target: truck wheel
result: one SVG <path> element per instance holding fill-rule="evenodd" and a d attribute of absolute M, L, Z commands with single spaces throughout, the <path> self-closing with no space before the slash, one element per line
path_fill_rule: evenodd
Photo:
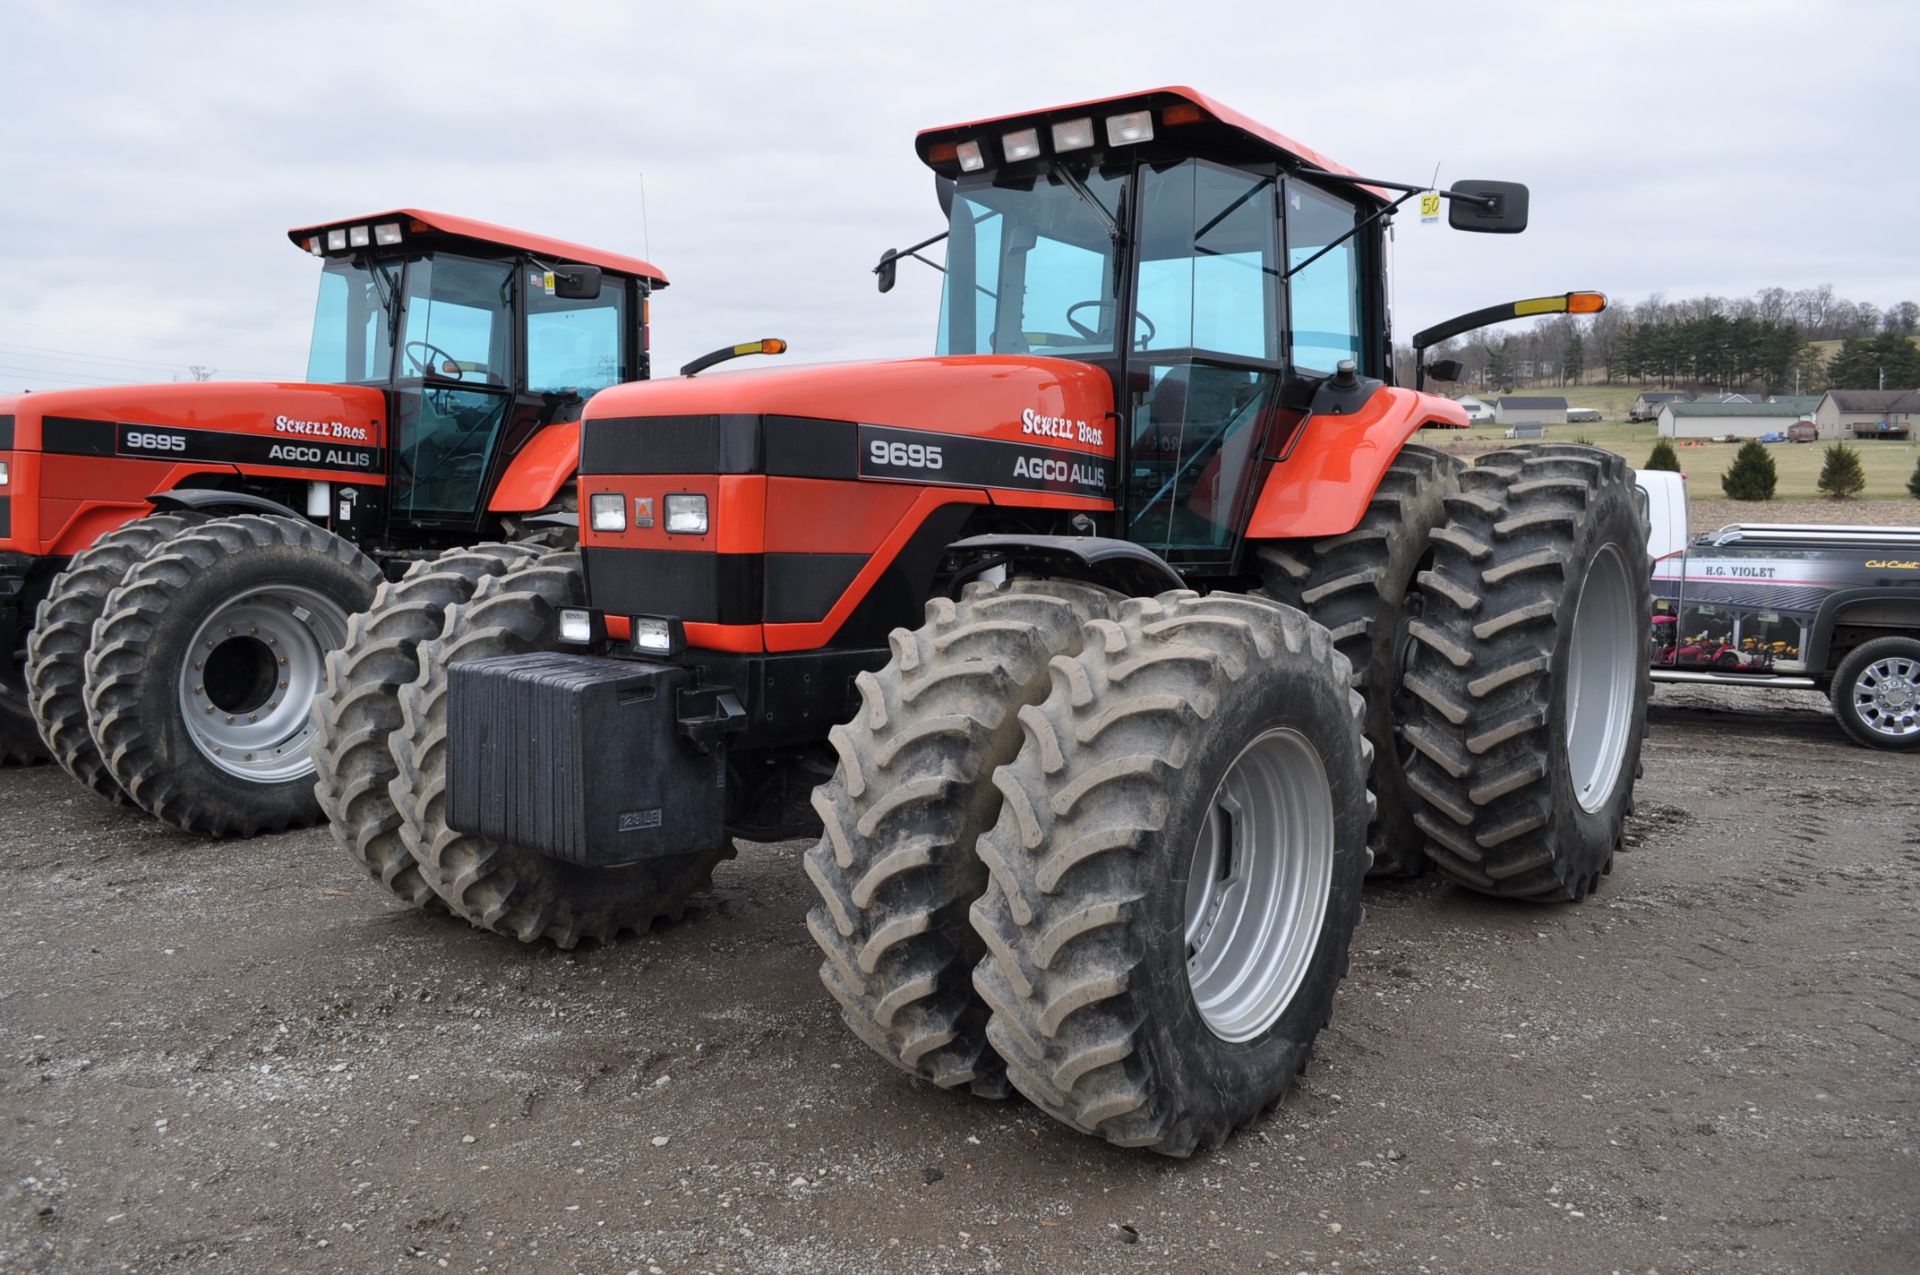
<path fill-rule="evenodd" d="M 86 660 L 95 627 L 111 592 L 120 585 L 129 571 L 168 538 L 204 519 L 189 514 L 160 514 L 139 518 L 101 537 L 75 557 L 55 579 L 37 611 L 25 671 L 33 719 L 50 755 L 72 776 L 103 797 L 123 805 L 133 804 L 112 775 L 90 731 L 85 694 Z"/>
<path fill-rule="evenodd" d="M 1114 620 L 1093 620 L 1081 655 L 1054 660 L 1049 697 L 1019 714 L 1026 736 L 1017 757 L 994 775 L 1005 798 L 998 820 L 977 847 L 992 876 L 971 917 L 991 953 L 977 968 L 974 983 L 992 1011 L 987 1032 L 1015 1087 L 1050 1115 L 1111 1142 L 1181 1156 L 1214 1145 L 1276 1103 L 1301 1069 L 1330 1010 L 1359 913 L 1370 811 L 1362 698 L 1350 688 L 1351 669 L 1326 630 L 1296 610 L 1261 598 L 1177 592 L 1125 603 Z"/>
<path fill-rule="evenodd" d="M 1839 723 L 1858 743 L 1877 748 L 1900 751 L 1920 750 L 1920 641 L 1903 635 L 1872 639 L 1853 649 L 1840 663 L 1829 692 Z"/>
<path fill-rule="evenodd" d="M 241 515 L 183 529 L 132 569 L 107 599 L 87 658 L 86 695 L 92 735 L 113 777 L 137 805 L 178 828 L 209 837 L 248 836 L 310 824 L 322 817 L 312 784 L 310 702 L 323 680 L 325 655 L 346 639 L 348 616 L 369 606 L 381 577 L 378 567 L 354 546 L 310 522 L 281 516 Z"/>
<path fill-rule="evenodd" d="M 1374 876 L 1411 876 L 1426 869 L 1425 837 L 1413 820 L 1418 801 L 1406 785 L 1405 768 L 1412 751 L 1401 734 L 1414 692 L 1403 680 L 1409 642 L 1408 625 L 1424 611 L 1422 576 L 1433 565 L 1429 535 L 1448 521 L 1446 499 L 1458 494 L 1462 461 L 1430 448 L 1408 444 L 1389 467 L 1357 528 L 1344 535 L 1319 540 L 1270 544 L 1257 550 L 1264 594 L 1301 609 L 1330 630 L 1338 646 L 1353 664 L 1355 685 L 1366 699 L 1366 732 L 1375 749 L 1370 784 L 1379 804 L 1370 837 Z"/>
<path fill-rule="evenodd" d="M 1426 582 L 1426 613 L 1410 626 L 1416 647 L 1407 680 L 1418 696 L 1405 734 L 1418 752 L 1406 773 L 1422 805 L 1415 819 L 1428 838 L 1427 852 L 1448 876 L 1483 893 L 1547 901 L 1585 898 L 1611 866 L 1638 773 L 1650 682 L 1644 659 L 1651 603 L 1646 534 L 1623 459 L 1585 446 L 1543 444 L 1491 453 L 1464 474 L 1450 524 L 1434 534 L 1436 563 Z"/>
<path fill-rule="evenodd" d="M 482 582 L 471 601 L 448 608 L 443 636 L 419 645 L 419 678 L 401 691 L 402 726 L 392 741 L 399 772 L 389 788 L 403 819 L 402 833 L 426 883 L 454 913 L 474 925 L 530 943 L 546 937 L 562 948 L 573 948 L 583 937 L 606 943 L 626 931 L 644 931 L 658 921 L 679 918 L 692 894 L 709 884 L 715 865 L 735 853 L 730 839 L 680 855 L 611 868 L 578 865 L 518 847 L 454 831 L 444 823 L 448 666 L 465 660 L 557 649 L 555 613 L 560 607 L 583 604 L 584 591 L 578 554 L 556 553 Z"/>
<path fill-rule="evenodd" d="M 1120 597 L 1102 588 L 1069 581 L 1017 580 L 1004 585 L 970 584 L 958 602 L 942 597 L 928 602 L 924 626 L 891 633 L 892 658 L 883 669 L 856 678 L 862 704 L 853 721 L 834 727 L 830 737 L 840 761 L 832 779 L 812 794 L 825 831 L 803 859 L 821 900 L 808 915 L 808 927 L 825 955 L 819 974 L 855 1033 L 891 1063 L 944 1088 L 969 1087 L 976 1095 L 1005 1097 L 1005 1068 L 986 1043 L 986 1010 L 971 988 L 972 969 L 985 952 L 966 911 L 986 885 L 986 870 L 973 851 L 976 840 L 996 819 L 1002 798 L 989 777 L 1018 750 L 1022 734 L 1016 713 L 1046 696 L 1051 658 L 1079 652 L 1084 621 L 1109 614 Z"/>
<path fill-rule="evenodd" d="M 312 703 L 315 794 L 337 843 L 388 890 L 415 907 L 438 906 L 438 898 L 422 879 L 400 833 L 401 819 L 388 788 L 398 771 L 388 737 L 402 725 L 398 692 L 418 677 L 418 645 L 441 634 L 447 608 L 469 600 L 482 579 L 505 572 L 536 557 L 538 550 L 524 545 L 484 544 L 453 550 L 414 564 L 401 580 L 380 585 L 370 610 L 350 617 L 345 645 L 327 655 L 325 684 Z"/>

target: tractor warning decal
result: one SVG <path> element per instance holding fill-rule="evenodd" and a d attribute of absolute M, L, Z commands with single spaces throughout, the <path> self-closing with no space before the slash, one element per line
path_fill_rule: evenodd
<path fill-rule="evenodd" d="M 860 478 L 988 488 L 1053 492 L 1099 498 L 1107 496 L 1112 482 L 1112 465 L 1108 457 L 998 440 L 862 424 L 859 428 L 859 472 Z"/>

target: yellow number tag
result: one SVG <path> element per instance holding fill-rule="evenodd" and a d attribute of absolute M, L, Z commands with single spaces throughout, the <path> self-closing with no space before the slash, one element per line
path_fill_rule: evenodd
<path fill-rule="evenodd" d="M 1440 212 L 1440 195 L 1432 193 L 1420 195 L 1420 215 L 1423 222 L 1437 220 Z"/>

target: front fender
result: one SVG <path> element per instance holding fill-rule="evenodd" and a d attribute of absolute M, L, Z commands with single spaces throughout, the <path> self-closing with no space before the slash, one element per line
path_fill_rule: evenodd
<path fill-rule="evenodd" d="M 1255 503 L 1246 534 L 1250 539 L 1311 538 L 1342 535 L 1357 527 L 1387 469 L 1410 438 L 1426 423 L 1467 427 L 1466 410 L 1450 400 L 1397 387 L 1381 387 L 1354 413 L 1309 415 L 1288 455 L 1272 467 Z"/>
<path fill-rule="evenodd" d="M 576 476 L 579 457 L 580 421 L 548 425 L 526 443 L 510 462 L 489 503 L 488 510 L 497 513 L 517 513 L 541 510 L 551 504 L 563 486 Z"/>

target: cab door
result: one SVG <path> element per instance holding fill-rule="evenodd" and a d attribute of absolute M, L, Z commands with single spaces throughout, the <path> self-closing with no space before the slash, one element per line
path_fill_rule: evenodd
<path fill-rule="evenodd" d="M 494 456 L 515 398 L 514 269 L 512 263 L 438 254 L 411 262 L 406 275 L 405 309 L 395 372 L 395 417 L 390 437 L 389 525 L 469 528 L 477 524 Z"/>
<path fill-rule="evenodd" d="M 1141 167 L 1132 330 L 1127 356 L 1132 439 L 1125 477 L 1129 537 L 1184 567 L 1226 567 L 1237 551 L 1254 473 L 1276 418 L 1282 369 L 1281 242 L 1276 175 L 1193 159 Z"/>

